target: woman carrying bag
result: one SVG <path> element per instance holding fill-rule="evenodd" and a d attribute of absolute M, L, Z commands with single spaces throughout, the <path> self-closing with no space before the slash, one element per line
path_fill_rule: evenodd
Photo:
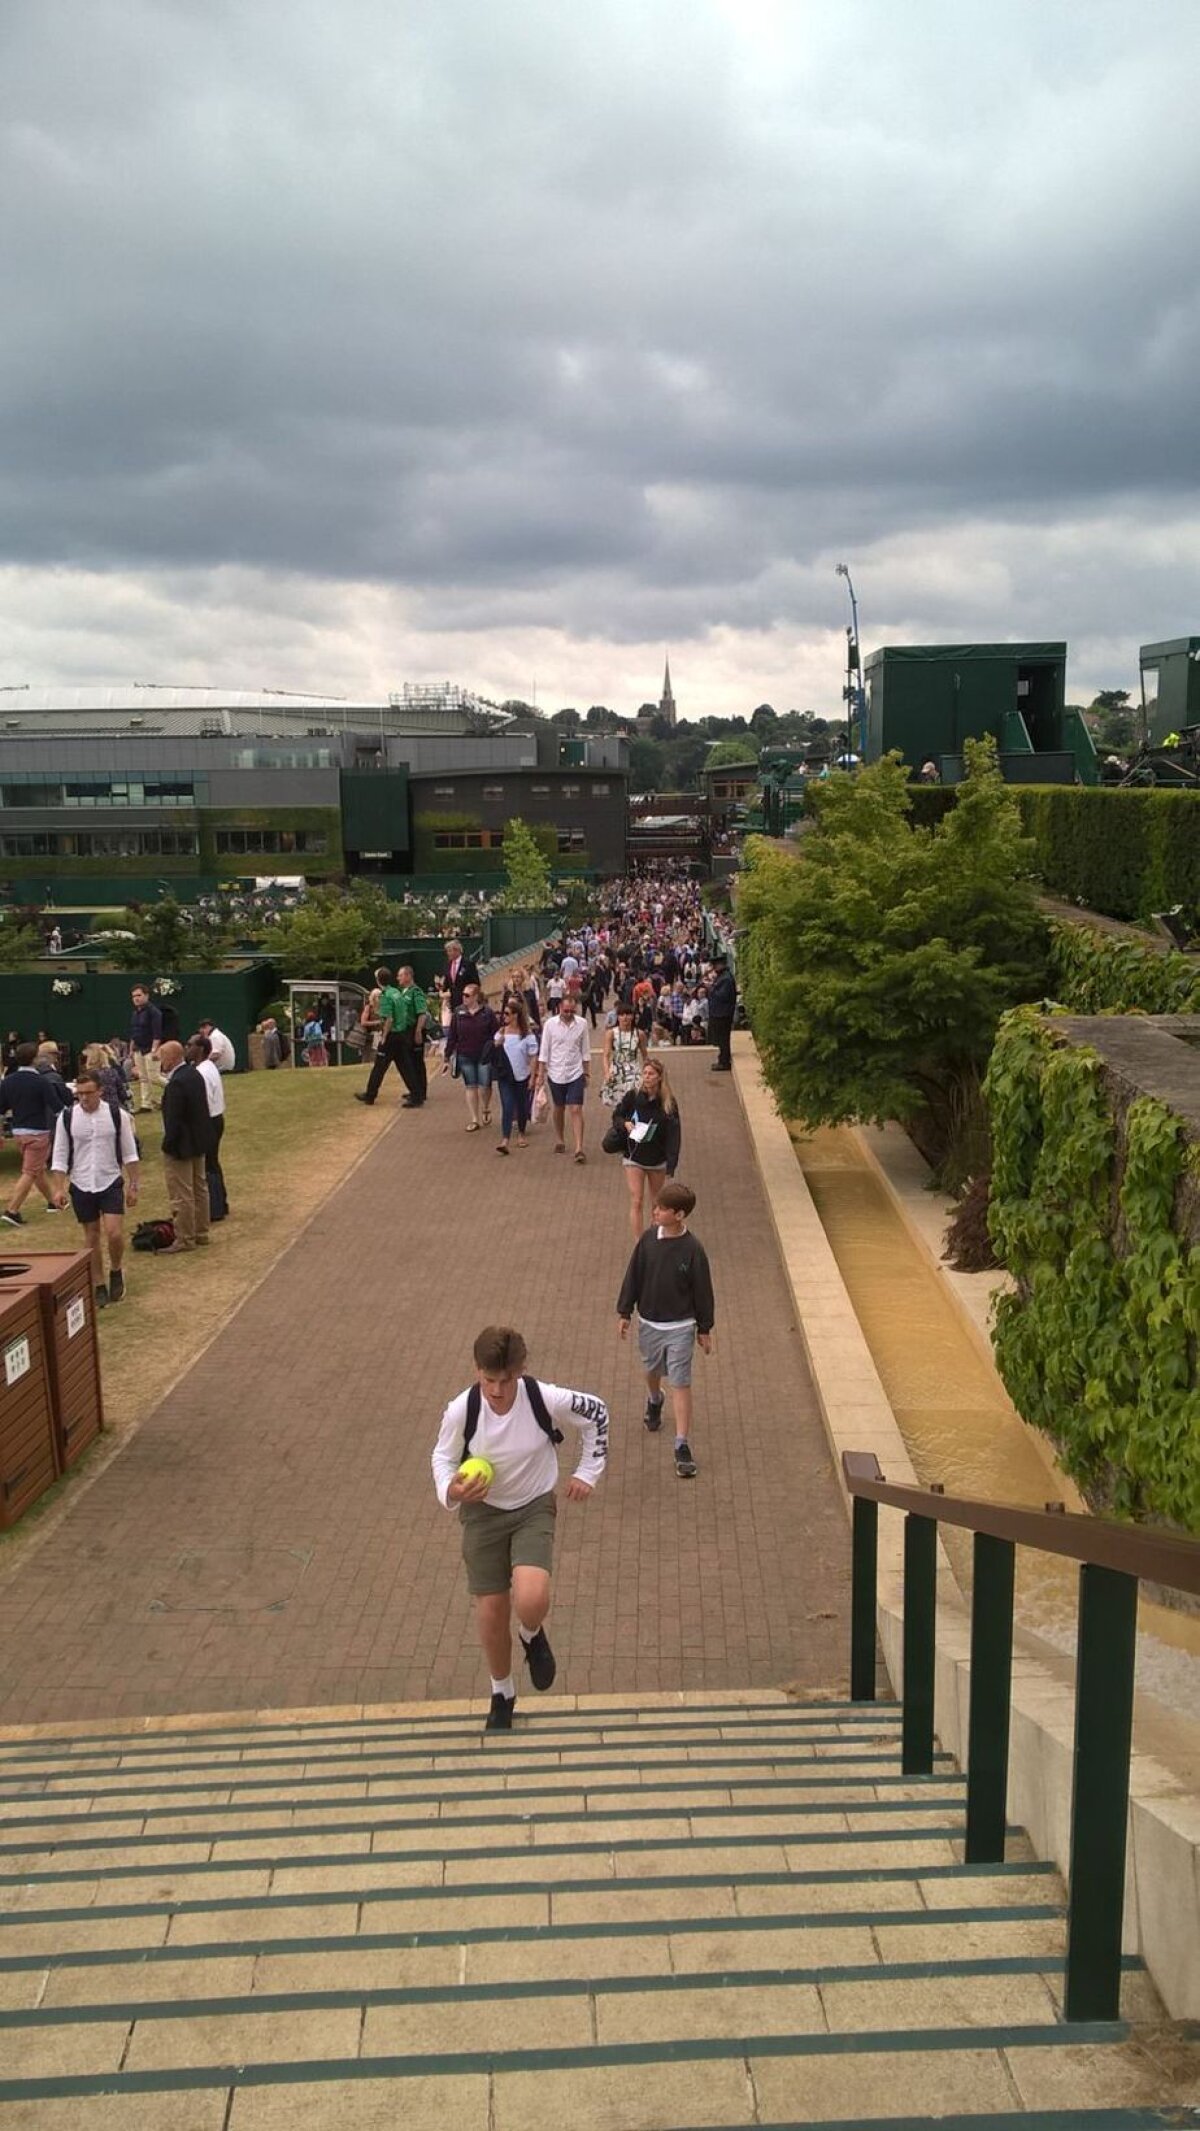
<path fill-rule="evenodd" d="M 603 1048 L 603 1081 L 599 1098 L 607 1107 L 614 1108 L 626 1094 L 634 1092 L 639 1088 L 646 1057 L 645 1037 L 634 1027 L 633 1005 L 618 1005 L 616 1024 L 605 1029 Z"/>
<path fill-rule="evenodd" d="M 681 1151 L 681 1122 L 665 1068 L 656 1060 L 647 1060 L 642 1070 L 640 1086 L 622 1097 L 614 1109 L 612 1125 L 604 1140 L 605 1149 L 615 1151 L 624 1140 L 623 1164 L 628 1187 L 630 1227 L 636 1244 L 643 1231 L 643 1196 L 648 1189 L 647 1215 L 651 1217 L 660 1190 L 667 1176 L 675 1173 Z"/>

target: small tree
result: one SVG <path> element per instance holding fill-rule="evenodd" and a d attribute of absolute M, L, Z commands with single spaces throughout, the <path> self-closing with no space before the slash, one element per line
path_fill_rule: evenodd
<path fill-rule="evenodd" d="M 751 739 L 728 738 L 716 741 L 708 750 L 703 766 L 706 770 L 743 764 L 756 764 L 758 760 L 758 748 Z"/>
<path fill-rule="evenodd" d="M 117 967 L 133 972 L 154 971 L 161 973 L 218 968 L 227 957 L 233 940 L 232 928 L 227 923 L 199 922 L 171 896 L 165 896 L 155 904 L 125 910 L 124 927 L 132 936 L 104 943 L 105 957 Z"/>
<path fill-rule="evenodd" d="M 551 878 L 547 857 L 536 836 L 519 817 L 507 823 L 503 838 L 502 861 L 507 880 L 498 900 L 500 907 L 512 910 L 534 910 L 548 908 L 551 896 Z"/>
<path fill-rule="evenodd" d="M 952 812 L 934 829 L 910 829 L 907 770 L 894 753 L 853 778 L 838 773 L 813 794 L 816 825 L 796 856 L 753 838 L 738 899 L 739 918 L 748 926 L 744 965 L 748 1003 L 769 1081 L 784 1112 L 807 1124 L 897 1120 L 919 1126 L 944 1183 L 955 1184 L 979 1165 L 983 1111 L 978 1088 L 1002 1011 L 1043 994 L 1048 982 L 1048 937 L 1030 876 L 1031 848 L 1022 836 L 1015 798 L 1001 780 L 992 741 L 966 742 L 967 776 Z"/>
<path fill-rule="evenodd" d="M 0 971 L 11 973 L 26 969 L 46 952 L 39 932 L 12 913 L 0 913 Z"/>
<path fill-rule="evenodd" d="M 270 955 L 290 977 L 350 977 L 377 957 L 394 915 L 388 896 L 371 882 L 355 881 L 349 889 L 326 887 L 310 891 L 304 903 L 286 914 L 271 936 Z"/>

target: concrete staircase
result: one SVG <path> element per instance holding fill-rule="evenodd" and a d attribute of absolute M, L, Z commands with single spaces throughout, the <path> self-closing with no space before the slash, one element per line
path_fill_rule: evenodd
<path fill-rule="evenodd" d="M 0 2131 L 627 2131 L 820 2123 L 1088 2125 L 1094 2131 L 1199 2121 L 1200 2043 L 1166 2024 L 1144 1973 L 1129 1963 L 1126 2025 L 1073 2028 L 1062 2023 L 1063 1888 L 1014 1832 L 1004 1867 L 966 1868 L 961 1860 L 962 1782 L 945 1756 L 932 1779 L 900 1776 L 897 1712 L 754 1693 L 524 1701 L 515 1733 L 484 1740 L 477 1704 L 257 1719 L 171 1720 L 0 1740 Z"/>

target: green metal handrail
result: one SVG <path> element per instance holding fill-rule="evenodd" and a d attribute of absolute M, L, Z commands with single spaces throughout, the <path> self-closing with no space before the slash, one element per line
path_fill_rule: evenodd
<path fill-rule="evenodd" d="M 1200 1596 L 1200 1540 L 1065 1512 L 1056 1504 L 1035 1510 L 947 1496 L 942 1489 L 888 1484 L 873 1453 L 844 1452 L 841 1465 L 853 1503 L 851 1698 L 875 1700 L 878 1505 L 905 1512 L 902 1728 L 902 1768 L 905 1774 L 933 1774 L 937 1526 L 944 1522 L 974 1532 L 965 1849 L 966 1863 L 1004 1862 L 1013 1639 L 1015 1547 L 1021 1544 L 1080 1562 L 1065 2008 L 1068 2021 L 1118 2019 L 1139 1580 Z"/>

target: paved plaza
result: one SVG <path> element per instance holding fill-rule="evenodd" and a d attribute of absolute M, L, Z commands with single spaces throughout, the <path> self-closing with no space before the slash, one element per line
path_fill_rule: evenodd
<path fill-rule="evenodd" d="M 486 1689 L 460 1570 L 457 1522 L 434 1499 L 428 1458 L 444 1402 L 470 1379 L 470 1342 L 485 1321 L 512 1321 L 524 1331 L 537 1374 L 604 1395 L 613 1413 L 610 1471 L 586 1507 L 561 1501 L 553 1633 L 564 1693 L 774 1686 L 845 1688 L 849 1536 L 737 1092 L 703 1054 L 671 1058 L 683 1120 L 682 1176 L 699 1194 L 693 1224 L 712 1259 L 717 1298 L 716 1354 L 697 1358 L 696 1482 L 676 1479 L 668 1424 L 656 1439 L 644 1432 L 636 1342 L 618 1343 L 614 1302 L 630 1245 L 621 1166 L 598 1151 L 606 1112 L 589 1102 L 587 1167 L 553 1156 L 547 1127 L 504 1162 L 490 1134 L 467 1135 L 460 1091 L 438 1077 L 426 1112 L 396 1119 L 120 1455 L 0 1586 L 0 1723 L 457 1697 Z M 186 1310 L 187 1263 L 170 1266 Z"/>

